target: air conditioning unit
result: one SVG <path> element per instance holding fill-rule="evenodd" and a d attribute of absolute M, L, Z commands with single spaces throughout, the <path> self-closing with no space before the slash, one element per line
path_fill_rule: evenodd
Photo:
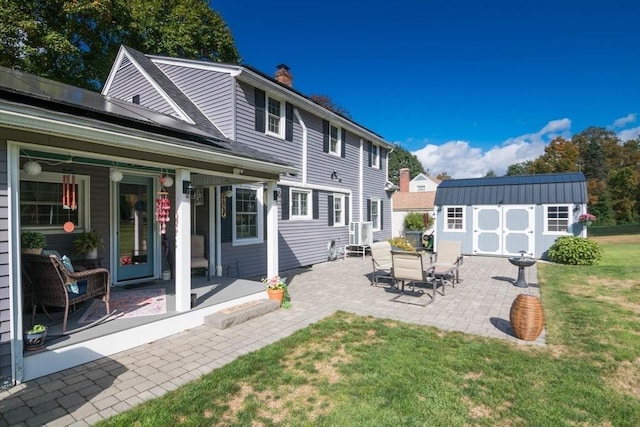
<path fill-rule="evenodd" d="M 351 222 L 349 232 L 349 245 L 358 246 L 367 246 L 371 245 L 372 241 L 372 222 Z"/>

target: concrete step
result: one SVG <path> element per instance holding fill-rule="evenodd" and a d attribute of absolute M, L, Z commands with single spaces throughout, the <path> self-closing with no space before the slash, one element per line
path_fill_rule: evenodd
<path fill-rule="evenodd" d="M 277 310 L 281 307 L 279 301 L 268 299 L 262 299 L 245 303 L 230 307 L 205 317 L 204 324 L 219 329 L 225 329 L 263 315 Z"/>

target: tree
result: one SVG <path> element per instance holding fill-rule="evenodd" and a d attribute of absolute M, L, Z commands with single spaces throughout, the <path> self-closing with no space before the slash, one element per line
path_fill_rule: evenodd
<path fill-rule="evenodd" d="M 570 141 L 566 140 L 562 137 L 558 137 L 551 141 L 544 149 L 544 154 L 539 157 L 532 162 L 529 167 L 529 172 L 534 174 L 572 172 L 578 171 L 578 167 L 579 149 Z"/>
<path fill-rule="evenodd" d="M 484 177 L 495 177 L 497 176 L 494 170 L 492 169 L 488 170 Z"/>
<path fill-rule="evenodd" d="M 409 170 L 411 180 L 421 173 L 425 173 L 424 168 L 422 164 L 416 155 L 410 153 L 410 152 L 399 145 L 395 144 L 388 157 L 388 166 L 389 180 L 397 185 L 399 182 L 399 169 L 408 168 Z"/>
<path fill-rule="evenodd" d="M 314 94 L 309 96 L 309 98 L 321 106 L 331 111 L 349 119 L 351 119 L 351 115 L 349 111 L 343 107 L 333 101 L 333 99 L 326 95 Z"/>
<path fill-rule="evenodd" d="M 0 65 L 17 69 L 89 89 L 99 89 L 105 80 L 120 45 L 124 44 L 147 53 L 202 60 L 236 62 L 240 60 L 230 31 L 218 13 L 210 9 L 205 0 L 76 0 L 72 1 L 56 0 L 0 0 L 0 42 Z"/>
<path fill-rule="evenodd" d="M 532 162 L 530 161 L 527 161 L 519 163 L 513 164 L 508 166 L 506 173 L 507 176 L 526 175 L 531 174 L 530 170 Z"/>
<path fill-rule="evenodd" d="M 449 180 L 453 179 L 453 177 L 449 175 L 446 171 L 442 171 L 436 175 L 436 178 L 442 181 Z"/>

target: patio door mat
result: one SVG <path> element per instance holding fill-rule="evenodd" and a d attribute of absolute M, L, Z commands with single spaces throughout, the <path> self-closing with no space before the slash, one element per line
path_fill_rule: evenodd
<path fill-rule="evenodd" d="M 111 292 L 110 297 L 110 309 L 113 314 L 111 319 L 124 318 L 131 318 L 164 314 L 166 313 L 166 295 L 165 288 L 157 288 L 155 289 L 145 289 Z M 105 303 L 101 300 L 95 299 L 87 309 L 78 321 L 78 323 L 89 323 L 94 322 L 102 318 L 107 314 Z"/>

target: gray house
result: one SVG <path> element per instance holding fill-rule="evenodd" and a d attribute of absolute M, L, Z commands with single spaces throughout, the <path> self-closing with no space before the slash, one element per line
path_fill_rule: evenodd
<path fill-rule="evenodd" d="M 371 223 L 372 240 L 388 239 L 391 234 L 391 192 L 386 190 L 388 143 L 372 131 L 321 106 L 292 87 L 293 77 L 286 65 L 279 66 L 273 79 L 252 67 L 147 55 L 122 46 L 103 89 L 104 95 L 144 106 L 207 130 L 238 145 L 262 152 L 295 167 L 298 173 L 281 176 L 278 185 L 278 269 L 284 270 L 326 261 L 328 244 L 332 239 L 339 246 L 346 246 L 364 223 Z M 269 255 L 264 240 L 263 181 L 257 177 L 251 185 L 213 181 L 205 176 L 195 176 L 190 180 L 202 197 L 202 202 L 193 212 L 193 233 L 204 235 L 211 270 L 222 276 L 245 277 L 265 274 L 263 259 Z M 247 175 L 238 169 L 238 175 Z"/>
<path fill-rule="evenodd" d="M 519 255 L 521 250 L 536 258 L 545 258 L 548 249 L 560 235 L 586 235 L 586 230 L 578 221 L 578 217 L 586 211 L 587 196 L 585 176 L 581 173 L 559 173 L 540 175 L 493 177 L 487 178 L 447 180 L 438 185 L 435 198 L 436 222 L 436 245 L 438 240 L 454 240 L 462 242 L 463 254 L 507 256 Z"/>

